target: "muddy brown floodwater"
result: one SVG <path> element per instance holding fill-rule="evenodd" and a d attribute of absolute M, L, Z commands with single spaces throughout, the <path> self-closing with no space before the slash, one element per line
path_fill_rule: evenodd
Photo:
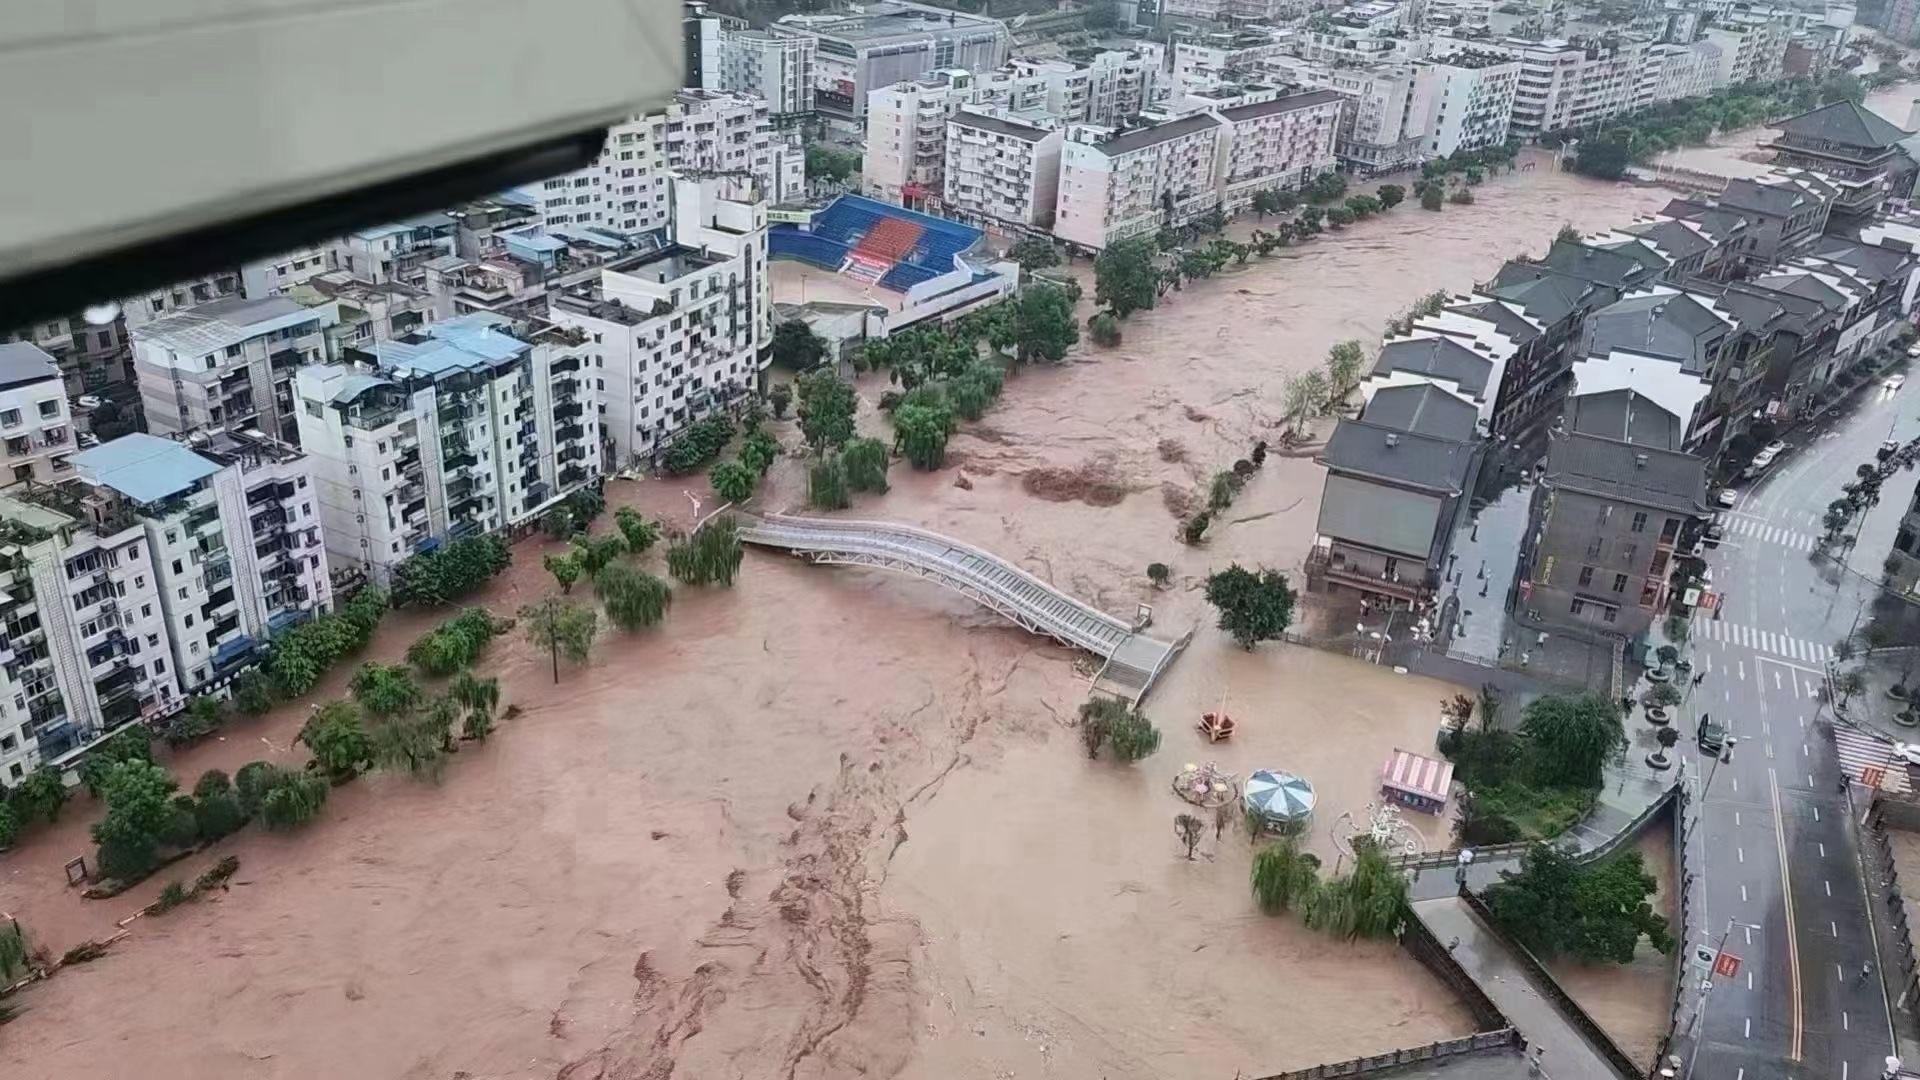
<path fill-rule="evenodd" d="M 1445 685 L 1294 646 L 1239 651 L 1208 624 L 1198 583 L 1228 561 L 1296 568 L 1312 537 L 1321 476 L 1309 457 L 1272 456 L 1200 548 L 1176 543 L 1174 508 L 1274 428 L 1282 380 L 1346 337 L 1376 342 L 1383 320 L 1433 288 L 1465 289 L 1512 254 L 1541 251 L 1563 222 L 1594 229 L 1658 207 L 1669 194 L 1548 174 L 1544 169 L 1490 180 L 1474 207 L 1410 208 L 1192 287 L 1126 323 L 1124 345 L 1016 375 L 999 407 L 953 441 L 954 467 L 930 475 L 894 468 L 895 490 L 851 512 L 934 527 L 984 546 L 1110 611 L 1151 603 L 1161 633 L 1199 635 L 1149 703 L 1166 743 L 1138 767 L 1086 761 L 1068 724 L 1086 692 L 1085 666 L 932 586 L 875 571 L 817 568 L 754 552 L 732 591 L 681 590 L 660 631 L 608 637 L 558 684 L 518 638 L 494 644 L 483 665 L 525 711 L 486 745 L 463 748 L 440 785 L 378 775 L 337 790 L 320 822 L 292 837 L 249 830 L 223 846 L 243 859 L 231 891 L 143 921 L 102 961 L 70 969 L 12 999 L 23 1015 L 0 1030 L 0 1075 L 28 1077 L 785 1077 L 1148 1077 L 1270 1072 L 1463 1034 L 1471 1021 L 1446 990 L 1391 944 L 1340 944 L 1253 911 L 1245 885 L 1250 845 L 1236 827 L 1182 859 L 1169 780 L 1185 762 L 1296 769 L 1318 784 L 1321 803 L 1309 844 L 1333 862 L 1332 826 L 1363 809 L 1392 748 L 1429 749 Z M 97 808 L 84 800 L 0 862 L 0 904 L 54 952 L 107 933 L 176 871 L 113 901 L 82 902 L 61 887 L 60 862 L 82 851 Z M 313 700 L 340 692 L 344 671 L 316 694 L 167 761 L 189 785 L 202 769 L 305 756 L 290 741 Z M 534 540 L 482 600 L 504 614 L 550 589 Z M 611 484 L 612 499 L 684 523 L 697 481 Z M 1191 724 L 1223 700 L 1241 723 L 1234 743 L 1207 749 Z M 801 463 L 782 460 L 759 499 L 767 509 L 799 505 Z M 392 616 L 370 652 L 396 658 L 431 620 Z M 1175 568 L 1171 589 L 1149 589 L 1143 571 L 1154 560 Z M 1419 822 L 1429 843 L 1444 842 L 1446 822 Z M 189 878 L 216 852 L 177 868 Z M 869 406 L 885 384 L 862 382 Z"/>

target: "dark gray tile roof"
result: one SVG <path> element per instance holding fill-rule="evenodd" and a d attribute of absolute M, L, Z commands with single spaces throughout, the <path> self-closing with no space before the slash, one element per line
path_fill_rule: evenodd
<path fill-rule="evenodd" d="M 1693 229 L 1672 219 L 1652 222 L 1643 222 L 1623 227 L 1620 231 L 1641 237 L 1644 241 L 1655 246 L 1676 261 L 1706 252 L 1712 248 L 1713 243 Z"/>
<path fill-rule="evenodd" d="M 1556 241 L 1552 245 L 1543 263 L 1550 269 L 1588 281 L 1618 289 L 1626 287 L 1650 276 L 1649 267 L 1631 254 L 1567 241 Z"/>
<path fill-rule="evenodd" d="M 1520 345 L 1541 336 L 1543 331 L 1503 303 L 1491 301 L 1474 302 L 1448 305 L 1445 310 L 1470 316 L 1492 324 L 1500 332 Z"/>
<path fill-rule="evenodd" d="M 1492 359 L 1448 338 L 1439 337 L 1393 341 L 1383 346 L 1372 370 L 1374 375 L 1397 371 L 1456 381 L 1462 390 L 1478 399 L 1484 397 L 1493 367 Z"/>
<path fill-rule="evenodd" d="M 1762 335 L 1776 325 L 1785 312 L 1784 307 L 1774 298 L 1754 291 L 1726 288 L 1707 290 L 1717 297 L 1716 303 L 1730 312 L 1743 330 Z"/>
<path fill-rule="evenodd" d="M 1447 536 L 1451 520 L 1460 502 L 1459 497 L 1404 488 L 1338 472 L 1328 472 L 1315 529 L 1321 535 L 1366 548 L 1419 559 L 1431 564 Z"/>
<path fill-rule="evenodd" d="M 1914 133 L 1905 131 L 1858 104 L 1851 101 L 1841 101 L 1815 109 L 1784 121 L 1778 126 L 1783 135 L 1829 142 L 1845 146 L 1869 149 L 1879 149 L 1892 146 Z"/>
<path fill-rule="evenodd" d="M 1528 315 L 1545 325 L 1551 325 L 1578 309 L 1590 309 L 1610 302 L 1618 295 L 1616 290 L 1598 285 L 1591 280 L 1564 274 L 1535 264 L 1509 261 L 1498 272 L 1486 292 L 1494 297 L 1516 303 Z"/>
<path fill-rule="evenodd" d="M 1796 186 L 1784 184 L 1762 184 L 1750 179 L 1736 178 L 1729 181 L 1719 197 L 1719 205 L 1741 211 L 1748 211 L 1774 217 L 1789 217 L 1806 207 L 1811 198 Z"/>
<path fill-rule="evenodd" d="M 1438 494 L 1459 495 L 1469 473 L 1475 450 L 1474 444 L 1441 439 L 1358 420 L 1341 420 L 1318 459 L 1328 469 Z"/>
<path fill-rule="evenodd" d="M 1669 217 L 1685 219 L 1699 224 L 1716 243 L 1724 243 L 1732 237 L 1749 229 L 1751 223 L 1742 215 L 1730 209 L 1722 209 L 1687 199 L 1674 199 L 1660 212 Z"/>
<path fill-rule="evenodd" d="M 1680 419 L 1630 388 L 1569 397 L 1565 414 L 1565 426 L 1568 431 L 1630 443 L 1639 447 L 1679 451 L 1684 445 L 1686 427 Z"/>
<path fill-rule="evenodd" d="M 1366 423 L 1451 441 L 1464 442 L 1474 439 L 1478 411 L 1475 406 L 1436 386 L 1424 383 L 1384 388 L 1373 393 L 1361 415 Z"/>
<path fill-rule="evenodd" d="M 1211 114 L 1198 113 L 1167 122 L 1117 135 L 1101 144 L 1100 149 L 1109 156 L 1115 156 L 1154 145 L 1158 143 L 1220 126 L 1222 122 Z"/>
<path fill-rule="evenodd" d="M 1822 235 L 1806 253 L 1808 256 L 1855 269 L 1866 279 L 1878 283 L 1897 277 L 1904 277 L 1910 268 L 1912 256 L 1894 250 L 1836 236 Z"/>
<path fill-rule="evenodd" d="M 1675 514 L 1696 515 L 1705 514 L 1706 472 L 1705 461 L 1691 455 L 1575 431 L 1552 439 L 1548 452 L 1546 482 L 1556 487 L 1585 492 L 1605 499 L 1665 510 Z"/>
<path fill-rule="evenodd" d="M 1753 279 L 1751 283 L 1760 287 L 1801 297 L 1817 302 L 1825 309 L 1836 312 L 1846 307 L 1850 301 L 1849 297 L 1807 272 L 1787 272 L 1768 275 Z"/>
<path fill-rule="evenodd" d="M 1587 325 L 1587 356 L 1605 356 L 1617 349 L 1676 361 L 1688 374 L 1703 374 L 1708 370 L 1707 346 L 1727 335 L 1729 328 L 1697 299 L 1682 292 L 1628 296 L 1590 315 Z"/>
<path fill-rule="evenodd" d="M 1739 282 L 1724 286 L 1728 294 L 1748 294 L 1765 299 L 1781 308 L 1783 313 L 1778 320 L 1779 329 L 1804 336 L 1816 332 L 1832 319 L 1833 313 L 1816 300 L 1791 293 L 1773 290 L 1752 282 Z"/>

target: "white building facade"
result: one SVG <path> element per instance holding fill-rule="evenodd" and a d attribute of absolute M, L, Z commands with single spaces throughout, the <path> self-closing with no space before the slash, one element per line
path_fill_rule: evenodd
<path fill-rule="evenodd" d="M 1014 117 L 962 109 L 947 120 L 941 212 L 968 221 L 1001 223 L 1022 227 L 1045 228 L 1051 225 L 1057 195 L 1064 133 L 1060 128 L 1040 126 Z"/>
<path fill-rule="evenodd" d="M 52 358 L 37 346 L 23 343 L 0 344 L 0 439 L 5 445 L 5 463 L 12 482 L 54 483 L 72 477 L 71 456 L 77 445 L 64 379 Z"/>
<path fill-rule="evenodd" d="M 335 318 L 327 306 L 306 307 L 283 295 L 261 299 L 227 298 L 153 320 L 133 334 L 133 362 L 149 432 L 168 435 L 200 428 L 230 430 L 252 427 L 289 442 L 294 440 L 291 382 L 295 367 L 325 360 L 323 331 Z"/>

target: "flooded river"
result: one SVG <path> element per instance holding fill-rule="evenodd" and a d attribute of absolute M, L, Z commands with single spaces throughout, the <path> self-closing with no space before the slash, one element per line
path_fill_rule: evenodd
<path fill-rule="evenodd" d="M 1471 1023 L 1447 991 L 1391 944 L 1343 945 L 1255 912 L 1245 886 L 1250 844 L 1234 827 L 1187 862 L 1173 837 L 1170 777 L 1186 762 L 1299 769 L 1321 790 L 1311 845 L 1333 863 L 1332 828 L 1369 801 L 1378 765 L 1396 746 L 1430 749 L 1441 684 L 1297 647 L 1239 651 L 1210 626 L 1197 583 L 1228 561 L 1296 568 L 1311 541 L 1321 476 L 1309 459 L 1272 457 L 1201 548 L 1175 541 L 1176 514 L 1208 478 L 1274 431 L 1282 380 L 1346 337 L 1376 343 L 1383 320 L 1433 288 L 1465 289 L 1516 253 L 1542 251 L 1561 224 L 1598 229 L 1659 207 L 1670 194 L 1549 174 L 1544 168 L 1487 182 L 1476 205 L 1431 213 L 1411 207 L 1188 288 L 1126 323 L 1124 344 L 1013 377 L 1001 405 L 953 442 L 955 466 L 931 475 L 896 466 L 891 494 L 863 498 L 854 513 L 927 525 L 984 546 L 1112 612 L 1152 604 L 1158 633 L 1200 632 L 1148 708 L 1166 735 L 1161 751 L 1134 768 L 1087 760 L 1067 724 L 1085 693 L 1085 667 L 951 595 L 903 578 L 752 553 L 733 591 L 681 590 L 658 632 L 610 637 L 553 686 L 545 661 L 517 640 L 497 643 L 483 663 L 524 711 L 485 746 L 463 748 L 440 785 L 379 776 L 337 790 L 320 822 L 293 837 L 246 831 L 227 845 L 243 862 L 230 892 L 136 924 L 110 955 L 11 999 L 23 1015 L 0 1029 L 0 1075 L 169 1078 L 362 1076 L 423 1078 L 1128 1077 L 1255 1075 L 1465 1034 Z M 84 903 L 60 888 L 60 862 L 85 850 L 86 802 L 0 863 L 0 903 L 56 954 L 141 907 L 167 876 L 115 901 Z M 303 700 L 168 762 L 185 779 L 261 757 L 298 762 L 290 741 L 312 702 Z M 550 589 L 533 540 L 484 600 L 504 614 Z M 612 499 L 684 522 L 695 483 L 612 484 Z M 1191 731 L 1199 712 L 1225 702 L 1242 724 L 1234 743 L 1209 749 Z M 771 509 L 800 504 L 802 465 L 782 460 L 760 502 Z M 372 651 L 396 657 L 428 621 L 393 617 Z M 1151 590 L 1143 572 L 1155 560 L 1174 567 L 1172 588 Z M 1444 841 L 1444 822 L 1420 822 L 1430 844 Z"/>

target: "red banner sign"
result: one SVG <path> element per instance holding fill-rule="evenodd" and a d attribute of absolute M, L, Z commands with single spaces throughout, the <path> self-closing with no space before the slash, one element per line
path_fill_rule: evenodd
<path fill-rule="evenodd" d="M 1736 976 L 1741 964 L 1741 958 L 1734 954 L 1729 953 L 1722 950 L 1717 954 L 1712 971 L 1716 975 L 1732 978 Z"/>

